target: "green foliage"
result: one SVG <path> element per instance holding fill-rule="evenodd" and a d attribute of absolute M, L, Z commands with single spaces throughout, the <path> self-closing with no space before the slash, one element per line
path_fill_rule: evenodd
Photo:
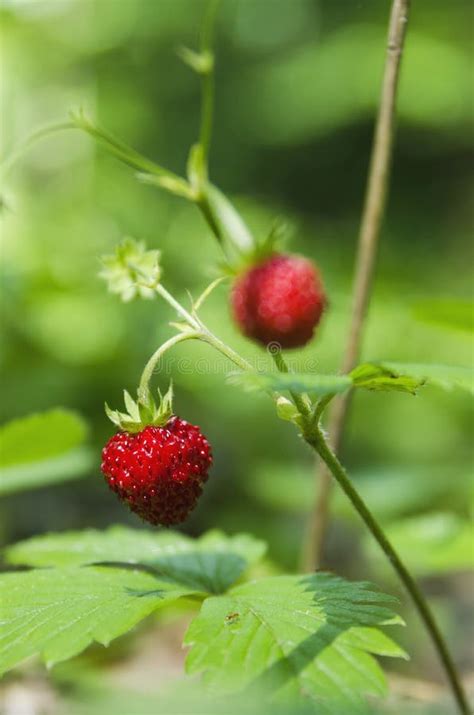
<path fill-rule="evenodd" d="M 76 567 L 3 574 L 0 579 L 0 596 L 3 626 L 0 641 L 0 672 L 4 672 L 37 652 L 48 666 L 76 655 L 94 641 L 106 645 L 113 639 L 128 631 L 151 612 L 184 595 L 191 593 L 192 589 L 172 581 L 160 580 L 149 574 L 139 571 L 112 568 Z"/>
<path fill-rule="evenodd" d="M 6 671 L 36 653 L 49 665 L 73 657 L 95 641 L 104 645 L 127 631 L 152 612 L 186 596 L 205 600 L 201 611 L 189 629 L 185 642 L 191 649 L 186 663 L 189 673 L 204 672 L 204 680 L 215 692 L 277 690 L 280 697 L 298 696 L 302 693 L 320 703 L 322 713 L 337 713 L 342 704 L 354 712 L 365 712 L 363 696 L 367 693 L 382 695 L 385 691 L 384 675 L 372 655 L 405 656 L 402 650 L 376 627 L 401 622 L 393 613 L 394 600 L 365 583 L 349 583 L 328 573 L 311 576 L 278 576 L 235 586 L 249 565 L 263 556 L 265 545 L 246 535 L 227 536 L 213 530 L 197 540 L 172 532 L 135 531 L 117 526 L 104 532 L 92 531 L 45 535 L 14 545 L 5 552 L 8 563 L 35 566 L 33 570 L 0 575 L 0 597 L 4 627 L 0 641 L 0 671 Z"/>
<path fill-rule="evenodd" d="M 407 375 L 396 374 L 392 371 L 383 366 L 374 364 L 361 364 L 349 374 L 355 387 L 376 391 L 395 391 L 406 392 L 412 394 L 416 394 L 417 389 L 424 384 L 424 380 L 420 380 Z"/>
<path fill-rule="evenodd" d="M 23 572 L 3 574 L 0 578 L 0 600 L 2 604 L 2 620 L 7 624 L 0 641 L 0 671 L 4 671 L 36 652 L 49 664 L 69 658 L 80 652 L 94 640 L 105 645 L 134 626 L 139 621 L 153 611 L 183 596 L 222 592 L 238 579 L 250 561 L 262 555 L 263 545 L 246 536 L 226 537 L 217 532 L 211 532 L 196 542 L 173 532 L 158 534 L 117 528 L 102 532 L 70 533 L 40 537 L 17 545 L 6 554 L 10 562 L 56 567 Z M 94 563 L 102 563 L 101 567 L 84 565 Z"/>
<path fill-rule="evenodd" d="M 249 391 L 282 391 L 291 390 L 299 392 L 306 392 L 318 396 L 344 392 L 352 386 L 352 382 L 349 376 L 325 375 L 298 373 L 263 373 L 249 372 L 247 373 L 232 373 L 229 377 L 229 381 L 233 384 L 240 386 Z"/>
<path fill-rule="evenodd" d="M 30 415 L 7 423 L 0 428 L 0 495 L 60 482 L 80 476 L 90 468 L 92 460 L 90 452 L 83 446 L 87 433 L 86 425 L 78 414 L 69 410 L 58 408 L 46 412 Z"/>
<path fill-rule="evenodd" d="M 449 298 L 435 299 L 420 301 L 413 305 L 412 311 L 415 318 L 423 322 L 432 323 L 448 328 L 459 330 L 468 333 L 472 333 L 474 329 L 474 306 L 473 301 Z"/>
<path fill-rule="evenodd" d="M 380 365 L 380 368 L 392 372 L 395 378 L 407 377 L 417 381 L 421 384 L 425 382 L 432 385 L 449 391 L 457 388 L 474 394 L 474 387 L 473 372 L 470 368 L 459 366 L 403 363 L 383 361 Z"/>
<path fill-rule="evenodd" d="M 216 187 L 212 185 L 208 185 L 206 191 L 206 205 L 210 218 L 211 222 L 215 225 L 217 234 L 220 235 L 223 242 L 226 248 L 230 253 L 236 251 L 244 255 L 252 253 L 255 245 L 253 237 L 241 217 L 232 204 L 222 192 Z"/>
<path fill-rule="evenodd" d="M 215 691 L 233 692 L 248 689 L 258 692 L 268 690 L 283 699 L 303 693 L 317 701 L 320 713 L 340 713 L 345 706 L 361 705 L 365 693 L 381 695 L 386 691 L 382 672 L 370 654 L 404 656 L 403 651 L 373 626 L 397 622 L 391 609 L 393 600 L 364 583 L 352 584 L 328 574 L 318 574 L 313 576 L 277 576 L 238 586 L 225 595 L 206 600 L 199 615 L 192 623 L 185 637 L 185 644 L 191 647 L 187 660 L 187 671 L 192 674 L 204 671 L 205 682 Z"/>
<path fill-rule="evenodd" d="M 196 590 L 213 593 L 223 592 L 231 584 L 240 577 L 247 567 L 262 557 L 266 547 L 264 543 L 244 534 L 228 537 L 217 531 L 211 531 L 196 540 L 171 530 L 156 532 L 130 529 L 116 526 L 104 531 L 89 530 L 40 536 L 17 544 L 7 549 L 5 553 L 8 563 L 40 567 L 54 566 L 59 568 L 106 562 L 111 563 L 141 564 L 151 568 L 154 573 L 186 583 Z"/>
<path fill-rule="evenodd" d="M 114 254 L 103 256 L 102 261 L 104 267 L 100 275 L 106 282 L 110 292 L 118 294 L 125 303 L 137 297 L 151 300 L 155 295 L 155 288 L 159 281 L 161 273 L 160 261 L 160 250 L 147 250 L 144 243 L 127 238 L 117 247 Z"/>
<path fill-rule="evenodd" d="M 387 527 L 387 536 L 395 546 L 408 566 L 413 572 L 423 576 L 472 570 L 474 566 L 474 526 L 472 521 L 449 512 L 432 512 L 428 514 L 415 516 L 394 522 Z M 373 557 L 374 551 L 374 545 L 367 538 L 365 542 L 367 553 Z"/>
<path fill-rule="evenodd" d="M 307 373 L 276 373 L 263 372 L 231 373 L 228 379 L 231 383 L 242 387 L 248 391 L 294 391 L 300 393 L 308 393 L 318 397 L 342 393 L 353 387 L 376 391 L 392 391 L 416 394 L 418 388 L 428 383 L 449 390 L 456 388 L 474 392 L 473 373 L 470 368 L 440 365 L 407 364 L 385 361 L 378 363 L 367 363 L 359 365 L 349 375 L 326 375 Z"/>

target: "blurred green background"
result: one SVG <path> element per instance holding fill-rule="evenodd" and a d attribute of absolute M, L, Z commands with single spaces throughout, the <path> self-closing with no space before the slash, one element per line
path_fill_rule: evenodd
<path fill-rule="evenodd" d="M 36 144 L 9 175 L 2 188 L 2 421 L 61 405 L 79 411 L 89 424 L 95 463 L 84 479 L 4 498 L 0 504 L 0 539 L 7 543 L 39 532 L 123 523 L 141 526 L 106 489 L 99 472 L 100 448 L 113 430 L 103 414 L 103 402 L 119 407 L 123 388 L 134 391 L 147 356 L 172 332 L 166 322 L 174 317 L 162 302 L 121 305 L 97 277 L 101 257 L 127 234 L 163 251 L 164 284 L 186 302 L 186 288 L 196 295 L 209 282 L 220 259 L 219 249 L 195 208 L 138 182 L 129 170 L 77 132 L 67 131 Z M 294 230 L 290 248 L 314 258 L 323 273 L 331 305 L 313 343 L 292 357 L 296 366 L 314 365 L 326 372 L 337 370 L 348 326 L 352 269 L 383 63 L 389 2 L 366 0 L 223 0 L 217 31 L 217 101 L 211 163 L 212 179 L 233 198 L 257 236 L 267 232 L 275 217 L 286 218 Z M 472 150 L 473 10 L 468 0 L 419 0 L 413 4 L 399 97 L 399 122 L 390 198 L 363 352 L 363 358 L 470 365 L 473 355 L 465 304 L 472 299 Z M 5 155 L 34 129 L 67 117 L 68 110 L 80 106 L 132 146 L 178 173 L 183 172 L 189 146 L 196 138 L 199 119 L 199 82 L 175 54 L 179 45 L 196 46 L 205 3 L 198 0 L 2 0 L 2 148 Z M 343 457 L 373 507 L 389 525 L 425 583 L 453 640 L 461 666 L 470 668 L 470 634 L 464 621 L 473 586 L 465 572 L 474 547 L 467 528 L 472 492 L 472 406 L 465 394 L 427 388 L 420 396 L 359 394 L 354 401 Z M 212 526 L 231 531 L 248 530 L 269 541 L 271 559 L 281 568 L 296 569 L 307 513 L 315 492 L 313 459 L 289 426 L 276 418 L 270 401 L 224 384 L 224 364 L 204 346 L 176 347 L 158 384 L 164 389 L 170 373 L 174 375 L 177 413 L 200 424 L 214 446 L 215 466 L 198 509 L 184 528 L 195 535 Z M 324 566 L 352 578 L 369 577 L 399 593 L 378 552 L 367 548 L 363 531 L 342 499 L 337 498 Z M 203 315 L 214 331 L 251 358 L 266 357 L 240 337 L 230 321 L 224 285 L 207 302 Z M 431 648 L 413 625 L 403 637 L 428 678 L 438 674 Z M 445 559 L 430 559 L 440 548 Z"/>

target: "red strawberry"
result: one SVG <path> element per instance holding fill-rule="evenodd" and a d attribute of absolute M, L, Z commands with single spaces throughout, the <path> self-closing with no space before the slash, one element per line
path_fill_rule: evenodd
<path fill-rule="evenodd" d="M 282 348 L 293 348 L 303 346 L 312 338 L 314 330 L 320 320 L 326 304 L 324 290 L 318 270 L 309 260 L 301 256 L 282 254 L 274 254 L 248 270 L 238 278 L 234 286 L 231 299 L 234 317 L 244 335 L 266 345 L 273 342 L 279 343 Z"/>
<path fill-rule="evenodd" d="M 171 525 L 182 522 L 195 507 L 212 462 L 211 450 L 208 442 L 197 427 L 173 416 L 163 427 L 150 425 L 135 434 L 123 431 L 114 435 L 103 449 L 101 469 L 111 489 L 136 513 L 143 519 L 153 524 Z"/>
<path fill-rule="evenodd" d="M 171 386 L 157 405 L 152 397 L 148 387 L 140 387 L 138 401 L 134 401 L 125 390 L 124 395 L 127 413 L 111 410 L 106 404 L 106 413 L 113 423 L 121 430 L 112 437 L 103 449 L 101 469 L 111 489 L 140 517 L 153 524 L 171 525 L 182 522 L 194 508 L 202 491 L 202 486 L 207 479 L 212 460 L 210 445 L 198 428 L 172 414 L 173 391 Z"/>

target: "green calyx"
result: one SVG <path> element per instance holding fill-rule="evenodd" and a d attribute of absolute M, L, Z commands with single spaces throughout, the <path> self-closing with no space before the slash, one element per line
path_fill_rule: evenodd
<path fill-rule="evenodd" d="M 120 430 L 132 433 L 138 433 L 148 426 L 155 426 L 160 427 L 165 425 L 169 420 L 173 414 L 172 402 L 173 400 L 173 388 L 171 383 L 168 391 L 163 395 L 158 389 L 159 397 L 158 405 L 154 400 L 148 388 L 141 395 L 140 392 L 137 401 L 133 400 L 129 393 L 124 390 L 124 401 L 127 412 L 120 412 L 117 410 L 111 410 L 107 404 L 105 404 L 105 411 L 108 417 Z"/>
<path fill-rule="evenodd" d="M 159 262 L 160 254 L 159 250 L 147 250 L 144 243 L 127 238 L 116 248 L 115 253 L 102 257 L 103 269 L 99 275 L 106 281 L 110 292 L 119 294 L 125 303 L 137 297 L 150 299 L 155 296 L 156 287 L 160 282 L 161 271 Z"/>
<path fill-rule="evenodd" d="M 274 255 L 282 252 L 287 241 L 291 231 L 287 224 L 277 219 L 275 220 L 268 233 L 263 238 L 255 240 L 252 247 L 250 249 L 220 263 L 219 268 L 222 275 L 227 276 L 236 276 L 259 264 L 264 262 Z"/>

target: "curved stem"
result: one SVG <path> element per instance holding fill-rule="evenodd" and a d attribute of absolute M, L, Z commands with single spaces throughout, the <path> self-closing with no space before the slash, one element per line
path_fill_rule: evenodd
<path fill-rule="evenodd" d="M 253 370 L 252 365 L 235 351 L 218 338 L 216 335 L 203 326 L 202 331 L 199 337 L 206 342 L 214 347 L 238 367 L 244 371 L 248 371 Z"/>
<path fill-rule="evenodd" d="M 398 81 L 407 25 L 410 0 L 393 0 L 389 24 L 386 59 L 379 110 L 375 131 L 364 206 L 359 234 L 352 302 L 353 308 L 346 348 L 341 367 L 341 373 L 348 373 L 355 367 L 360 351 L 364 324 L 371 294 L 378 242 L 385 210 L 393 149 Z M 319 492 L 309 526 L 305 550 L 305 565 L 308 571 L 314 570 L 319 564 L 328 518 L 332 482 L 330 473 L 323 467 L 320 472 Z M 350 392 L 334 400 L 329 421 L 329 432 L 334 450 L 338 451 L 341 442 L 350 400 Z"/>
<path fill-rule="evenodd" d="M 30 147 L 37 141 L 57 133 L 57 132 L 77 128 L 73 122 L 58 122 L 43 127 L 35 131 L 31 134 L 10 153 L 1 166 L 2 175 L 5 176 L 8 172 Z"/>
<path fill-rule="evenodd" d="M 192 328 L 199 332 L 201 331 L 201 325 L 200 321 L 183 308 L 183 306 L 159 283 L 155 288 L 156 292 L 172 307 L 176 310 L 176 311 L 186 322 Z"/>
<path fill-rule="evenodd" d="M 155 351 L 146 364 L 142 373 L 138 389 L 138 396 L 139 400 L 145 400 L 147 396 L 149 388 L 149 384 L 156 366 L 163 355 L 171 348 L 175 345 L 186 340 L 197 338 L 199 333 L 190 331 L 186 333 L 180 333 L 172 337 L 163 344 Z"/>
<path fill-rule="evenodd" d="M 429 606 L 422 592 L 390 542 L 376 519 L 367 506 L 348 476 L 345 470 L 327 443 L 321 429 L 318 427 L 305 437 L 306 441 L 315 449 L 330 471 L 346 495 L 389 560 L 410 595 L 438 653 L 458 706 L 461 715 L 469 715 L 469 705 L 450 653 Z"/>

